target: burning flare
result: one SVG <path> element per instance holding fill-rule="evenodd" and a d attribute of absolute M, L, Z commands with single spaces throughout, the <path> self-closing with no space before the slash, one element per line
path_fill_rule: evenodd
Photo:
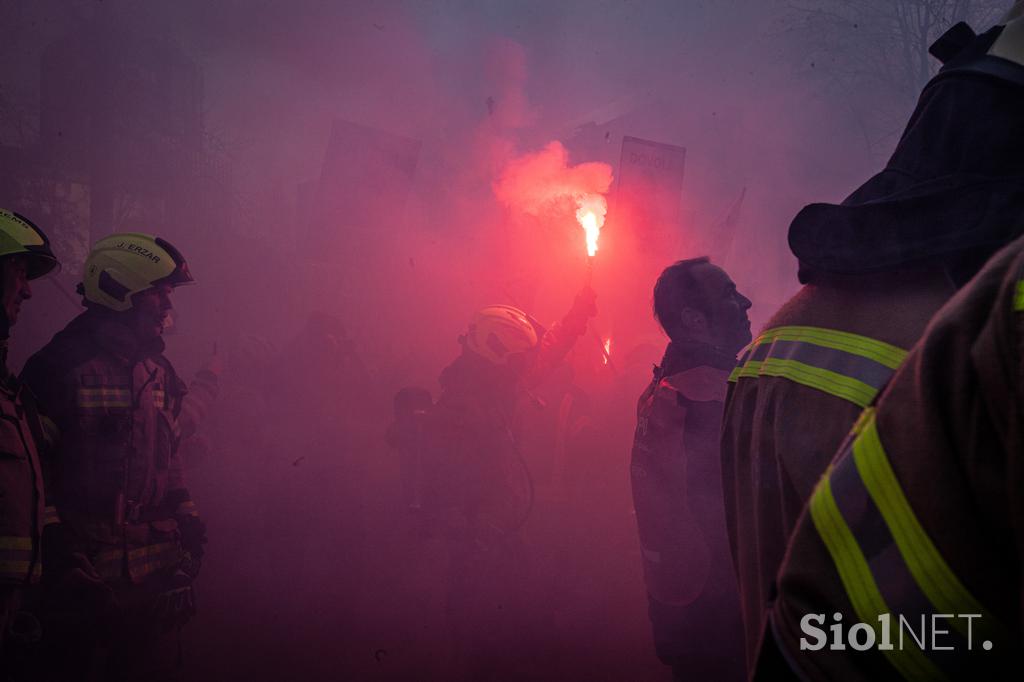
<path fill-rule="evenodd" d="M 560 142 L 552 141 L 542 149 L 510 160 L 492 186 L 496 197 L 507 206 L 535 216 L 548 215 L 560 219 L 576 205 L 576 218 L 585 231 L 588 256 L 593 257 L 597 250 L 598 235 L 604 223 L 607 207 L 605 196 L 612 182 L 612 170 L 610 165 L 600 162 L 587 162 L 570 167 L 568 152 Z"/>
<path fill-rule="evenodd" d="M 585 233 L 586 245 L 588 257 L 593 257 L 598 249 L 598 241 L 601 228 L 604 223 L 607 210 L 607 202 L 602 194 L 585 194 L 576 198 L 577 207 L 576 218 Z"/>
<path fill-rule="evenodd" d="M 611 346 L 611 339 L 609 338 L 604 341 L 603 347 L 604 351 L 602 358 L 604 366 L 608 364 L 610 358 Z"/>

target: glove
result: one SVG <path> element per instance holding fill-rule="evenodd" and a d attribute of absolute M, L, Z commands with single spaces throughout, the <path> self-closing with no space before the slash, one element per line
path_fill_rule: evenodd
<path fill-rule="evenodd" d="M 70 560 L 65 571 L 56 587 L 55 593 L 79 598 L 83 603 L 89 604 L 99 613 L 119 610 L 119 605 L 111 587 L 101 578 L 86 556 L 80 553 L 70 554 Z"/>
<path fill-rule="evenodd" d="M 593 318 L 597 315 L 596 298 L 596 293 L 589 285 L 584 287 L 576 294 L 573 305 L 567 317 L 571 317 L 585 319 Z"/>
<path fill-rule="evenodd" d="M 53 523 L 45 526 L 42 539 L 43 553 L 43 584 L 63 589 L 70 585 L 86 586 L 99 584 L 104 585 L 102 579 L 84 554 L 74 551 L 71 531 L 63 523 Z"/>
<path fill-rule="evenodd" d="M 118 620 L 121 608 L 113 589 L 101 578 L 86 555 L 78 552 L 62 551 L 68 548 L 57 545 L 62 534 L 51 531 L 44 533 L 44 537 L 52 542 L 45 546 L 47 555 L 44 561 L 44 571 L 43 584 L 45 601 L 50 604 L 58 604 L 72 610 L 82 610 L 94 614 L 96 626 L 103 630 Z M 58 524 L 49 524 L 49 529 Z"/>
<path fill-rule="evenodd" d="M 152 605 L 151 615 L 163 634 L 182 627 L 196 614 L 195 593 L 190 584 L 181 586 L 173 586 L 168 590 L 157 595 Z"/>
<path fill-rule="evenodd" d="M 596 300 L 596 294 L 590 286 L 585 286 L 577 293 L 572 307 L 561 322 L 562 330 L 571 337 L 579 337 L 585 333 L 588 319 L 597 315 Z"/>

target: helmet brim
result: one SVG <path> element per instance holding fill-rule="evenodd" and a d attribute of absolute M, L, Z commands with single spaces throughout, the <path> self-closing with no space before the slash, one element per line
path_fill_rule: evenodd
<path fill-rule="evenodd" d="M 179 286 L 194 284 L 195 280 L 184 257 L 178 249 L 164 239 L 157 237 L 154 242 L 169 254 L 176 266 L 173 272 L 160 280 L 153 282 L 154 286 L 161 284 L 168 284 L 175 288 Z"/>
<path fill-rule="evenodd" d="M 24 255 L 28 259 L 27 276 L 28 280 L 33 280 L 48 276 L 55 275 L 59 273 L 61 269 L 61 265 L 55 257 L 44 254 L 36 254 L 30 253 Z"/>

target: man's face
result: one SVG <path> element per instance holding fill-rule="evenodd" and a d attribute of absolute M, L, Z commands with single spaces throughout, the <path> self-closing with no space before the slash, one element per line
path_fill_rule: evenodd
<path fill-rule="evenodd" d="M 9 327 L 16 323 L 19 314 L 22 302 L 30 298 L 32 294 L 28 278 L 28 261 L 22 256 L 11 256 L 0 261 L 0 268 L 2 268 L 3 288 L 2 303 Z"/>
<path fill-rule="evenodd" d="M 170 299 L 173 288 L 169 285 L 161 285 L 138 293 L 133 296 L 133 305 L 132 309 L 133 329 L 137 337 L 141 340 L 150 340 L 161 336 L 165 328 L 168 316 L 173 308 Z"/>
<path fill-rule="evenodd" d="M 750 342 L 752 337 L 750 322 L 747 312 L 752 305 L 750 300 L 738 292 L 735 284 L 727 274 L 720 268 L 711 264 L 705 264 L 700 267 L 698 276 L 711 311 L 708 327 L 708 332 L 712 343 L 728 351 L 737 352 Z"/>

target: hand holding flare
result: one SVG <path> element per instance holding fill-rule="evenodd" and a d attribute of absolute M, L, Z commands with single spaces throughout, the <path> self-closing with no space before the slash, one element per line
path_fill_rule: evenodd
<path fill-rule="evenodd" d="M 587 194 L 576 197 L 577 207 L 576 218 L 585 233 L 586 245 L 588 256 L 586 282 L 583 291 L 588 292 L 593 296 L 591 285 L 593 274 L 593 260 L 598 248 L 598 241 L 601 228 L 604 223 L 607 210 L 607 203 L 604 196 L 600 194 Z M 602 355 L 603 364 L 615 368 L 611 365 L 610 348 L 610 339 L 603 341 L 592 329 L 592 336 L 597 343 Z"/>

